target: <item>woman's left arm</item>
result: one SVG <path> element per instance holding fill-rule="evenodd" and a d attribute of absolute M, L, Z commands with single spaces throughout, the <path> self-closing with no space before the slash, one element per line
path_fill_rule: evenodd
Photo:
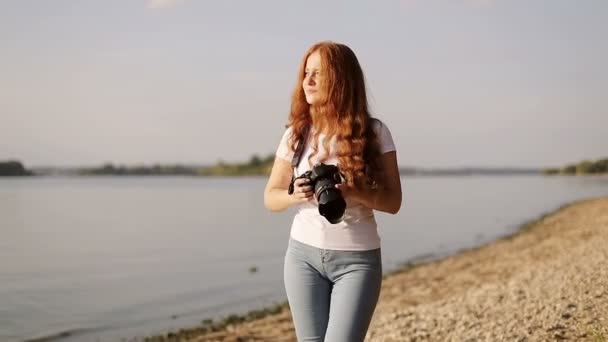
<path fill-rule="evenodd" d="M 369 208 L 393 214 L 399 213 L 402 202 L 402 193 L 400 177 L 396 154 L 395 150 L 381 155 L 380 160 L 381 167 L 384 173 L 383 186 L 376 189 L 359 190 L 339 184 L 337 187 L 343 191 L 344 197 L 352 196 L 357 201 Z"/>

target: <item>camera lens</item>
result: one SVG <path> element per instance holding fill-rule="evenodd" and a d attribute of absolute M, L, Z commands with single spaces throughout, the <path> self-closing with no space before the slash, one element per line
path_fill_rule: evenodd
<path fill-rule="evenodd" d="M 335 188 L 335 184 L 332 179 L 325 178 L 317 181 L 315 185 L 315 194 L 317 201 L 319 204 L 319 213 L 327 219 L 330 223 L 334 224 L 342 221 L 346 206 L 346 202 L 342 196 L 341 191 Z"/>

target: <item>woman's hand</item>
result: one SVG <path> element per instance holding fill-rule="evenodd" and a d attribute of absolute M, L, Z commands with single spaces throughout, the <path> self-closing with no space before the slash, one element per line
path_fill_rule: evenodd
<path fill-rule="evenodd" d="M 350 186 L 343 184 L 337 184 L 336 187 L 342 191 L 344 198 L 350 198 L 371 209 L 377 210 L 392 214 L 396 214 L 400 210 L 402 199 L 402 194 L 400 176 L 395 151 L 385 153 L 381 157 L 382 168 L 384 171 L 384 178 L 381 183 L 383 186 L 372 189 L 362 186 L 364 188 Z"/>
<path fill-rule="evenodd" d="M 299 178 L 294 181 L 294 191 L 292 195 L 296 202 L 297 203 L 304 203 L 309 202 L 314 200 L 314 190 L 310 184 L 309 186 L 310 180 L 306 178 Z"/>

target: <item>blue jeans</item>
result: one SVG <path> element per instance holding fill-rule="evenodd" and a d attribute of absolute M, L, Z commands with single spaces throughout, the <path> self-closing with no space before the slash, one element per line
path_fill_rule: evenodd
<path fill-rule="evenodd" d="M 346 251 L 321 249 L 290 239 L 285 257 L 284 270 L 284 282 L 298 341 L 355 342 L 364 340 L 368 328 L 379 297 L 382 279 L 381 249 L 362 251 Z"/>

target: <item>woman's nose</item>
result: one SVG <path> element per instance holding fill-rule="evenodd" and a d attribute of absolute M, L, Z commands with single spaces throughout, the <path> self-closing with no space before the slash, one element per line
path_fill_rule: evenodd
<path fill-rule="evenodd" d="M 306 83 L 309 85 L 314 85 L 315 83 L 313 78 L 312 75 L 308 75 L 307 78 Z"/>

